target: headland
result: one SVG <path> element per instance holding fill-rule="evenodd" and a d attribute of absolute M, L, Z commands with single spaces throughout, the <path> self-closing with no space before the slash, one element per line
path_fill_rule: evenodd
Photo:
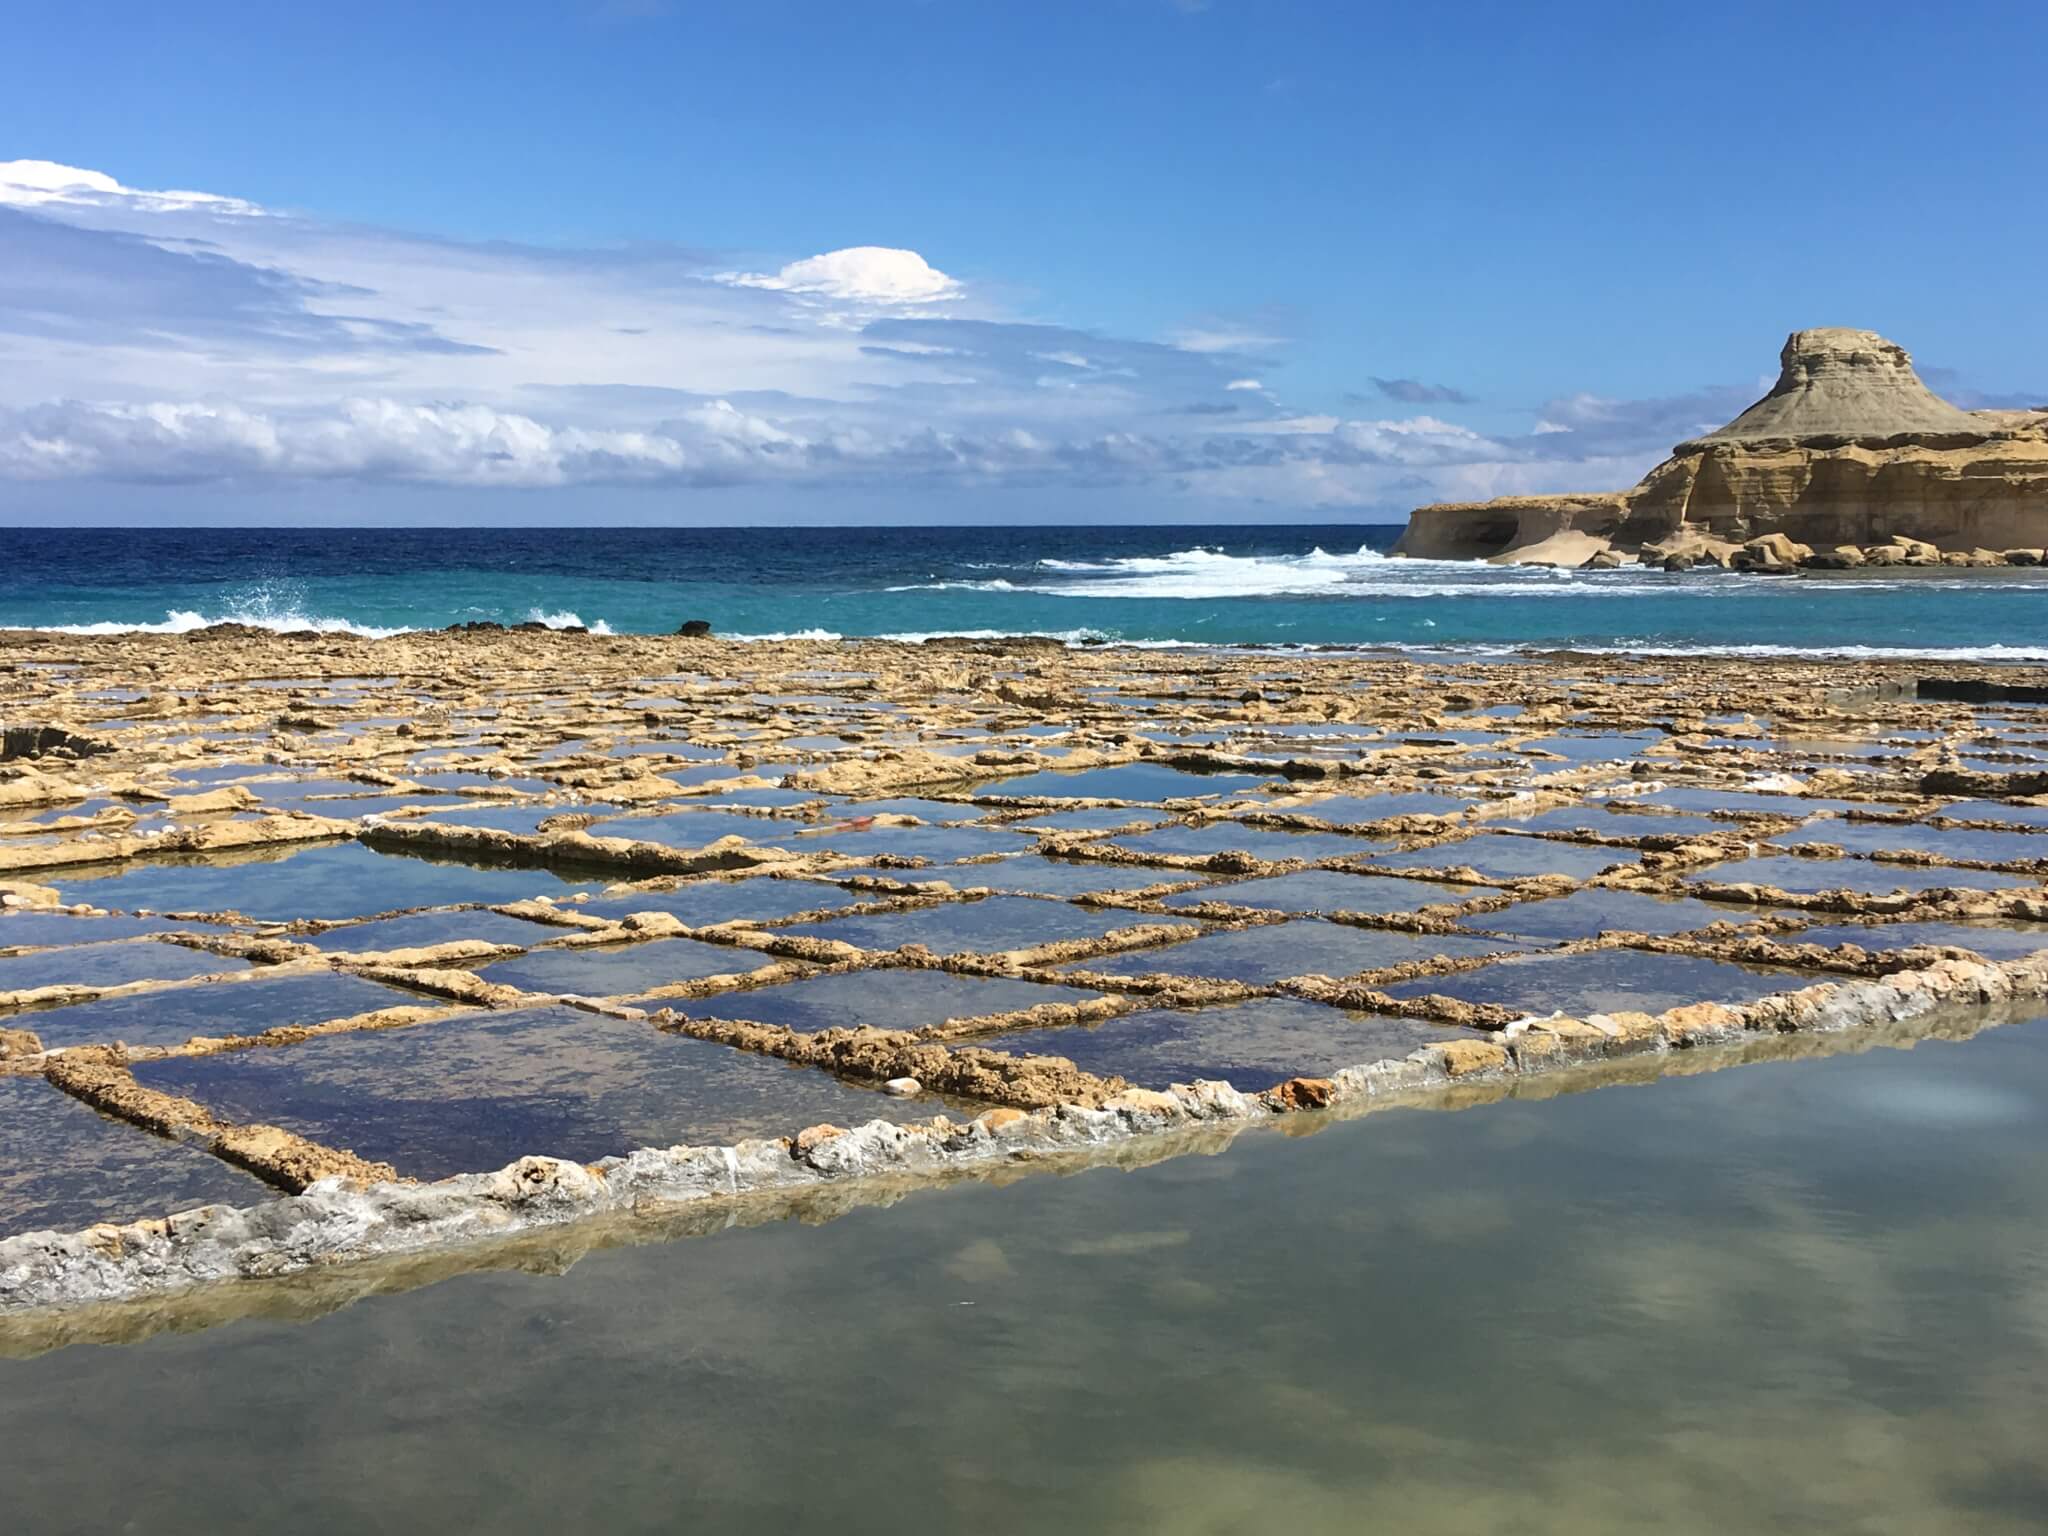
<path fill-rule="evenodd" d="M 1639 563 L 1678 570 L 1704 565 L 1769 572 L 1899 566 L 2038 566 L 2048 555 L 2048 409 L 1964 411 L 1939 398 L 1921 381 L 1903 347 L 1869 331 L 1827 327 L 1794 332 L 1783 345 L 1779 380 L 1765 396 L 1716 432 L 1682 443 L 1632 490 L 1429 505 L 1415 510 L 1395 553 L 1429 559 L 1467 559 L 1601 569 Z"/>

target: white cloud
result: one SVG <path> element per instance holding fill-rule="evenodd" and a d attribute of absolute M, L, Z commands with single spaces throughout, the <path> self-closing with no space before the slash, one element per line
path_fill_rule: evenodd
<path fill-rule="evenodd" d="M 491 487 L 704 486 L 751 480 L 802 485 L 1145 484 L 1302 505 L 1414 504 L 1495 484 L 1611 482 L 1567 457 L 1624 462 L 1671 423 L 1701 418 L 1707 398 L 1618 403 L 1581 395 L 1545 404 L 1541 432 L 1496 440 L 1435 416 L 1369 421 L 1313 412 L 1255 421 L 1277 362 L 1247 359 L 1277 340 L 1222 321 L 1160 342 L 1015 319 L 911 250 L 864 246 L 796 260 L 768 275 L 729 272 L 730 258 L 676 246 L 576 250 L 445 240 L 322 221 L 211 193 L 139 190 L 107 174 L 37 160 L 0 163 L 0 480 L 212 483 L 298 480 Z"/>
<path fill-rule="evenodd" d="M 1247 328 L 1224 326 L 1199 326 L 1182 329 L 1169 336 L 1171 343 L 1182 350 L 1195 353 L 1238 353 L 1263 351 L 1283 344 L 1284 339 Z"/>
<path fill-rule="evenodd" d="M 912 250 L 875 246 L 860 246 L 833 251 L 785 265 L 775 274 L 723 274 L 723 280 L 736 285 L 868 304 L 907 305 L 935 303 L 959 296 L 962 287 L 955 279 L 929 265 L 920 254 Z"/>
<path fill-rule="evenodd" d="M 258 216 L 266 211 L 251 202 L 206 193 L 174 190 L 152 191 L 126 187 L 105 173 L 42 160 L 0 161 L 0 204 L 22 207 L 47 207 L 52 205 L 121 206 L 152 212 L 195 211 L 238 216 Z"/>
<path fill-rule="evenodd" d="M 266 474 L 313 478 L 353 477 L 446 484 L 526 487 L 673 478 L 690 462 L 681 442 L 656 434 L 551 427 L 524 416 L 477 405 L 437 406 L 355 398 L 325 417 L 278 417 L 229 404 L 155 402 L 139 405 L 65 402 L 0 419 L 0 473 L 19 478 L 103 477 L 141 481 L 207 481 Z"/>

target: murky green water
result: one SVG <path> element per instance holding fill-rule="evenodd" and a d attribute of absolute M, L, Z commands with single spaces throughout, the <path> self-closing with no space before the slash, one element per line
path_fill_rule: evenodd
<path fill-rule="evenodd" d="M 357 1304 L 314 1322 L 249 1321 L 121 1348 L 79 1347 L 0 1364 L 0 1437 L 11 1463 L 5 1524 L 11 1532 L 716 1531 L 1630 1532 L 2035 1532 L 2048 1512 L 2048 1022 L 1948 1044 L 1769 1065 L 1457 1113 L 1385 1112 L 1302 1136 L 1248 1133 L 1220 1155 L 928 1193 L 812 1228 L 787 1224 L 588 1255 L 562 1276 L 483 1273 Z"/>

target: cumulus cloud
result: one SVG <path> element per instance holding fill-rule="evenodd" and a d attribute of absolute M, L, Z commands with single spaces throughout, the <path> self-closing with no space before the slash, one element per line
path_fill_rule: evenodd
<path fill-rule="evenodd" d="M 916 251 L 875 246 L 860 246 L 833 251 L 785 265 L 775 274 L 724 274 L 724 280 L 735 285 L 861 303 L 891 305 L 916 305 L 936 303 L 959 296 L 961 284 L 932 266 Z"/>
<path fill-rule="evenodd" d="M 165 484 L 305 482 L 530 488 L 896 485 L 934 489 L 989 483 L 1132 487 L 1356 510 L 1507 490 L 1608 484 L 1634 464 L 1670 421 L 1727 415 L 1705 396 L 1632 404 L 1576 395 L 1544 406 L 1545 431 L 1492 437 L 1438 415 L 1281 413 L 1267 384 L 1285 364 L 1275 326 L 1213 319 L 1156 341 L 1018 318 L 909 248 L 865 246 L 795 258 L 769 272 L 742 270 L 730 255 L 673 245 L 570 249 L 456 241 L 327 222 L 213 193 L 140 190 L 106 174 L 34 160 L 0 164 L 0 479 Z"/>

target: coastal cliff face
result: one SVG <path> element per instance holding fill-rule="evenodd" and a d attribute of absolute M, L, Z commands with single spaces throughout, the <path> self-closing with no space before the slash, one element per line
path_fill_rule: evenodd
<path fill-rule="evenodd" d="M 1427 506 L 1414 512 L 1395 553 L 1424 558 L 1469 558 L 1575 566 L 1623 552 L 1654 560 L 1669 554 L 1723 558 L 1746 544 L 1775 537 L 1816 550 L 1891 548 L 1903 539 L 1961 555 L 2040 550 L 2048 541 L 2048 410 L 1965 412 L 1939 399 L 1919 380 L 1904 349 L 1870 331 L 1827 329 L 1796 332 L 1784 344 L 1780 379 L 1770 393 L 1721 430 L 1682 444 L 1630 492 L 1517 498 Z"/>

